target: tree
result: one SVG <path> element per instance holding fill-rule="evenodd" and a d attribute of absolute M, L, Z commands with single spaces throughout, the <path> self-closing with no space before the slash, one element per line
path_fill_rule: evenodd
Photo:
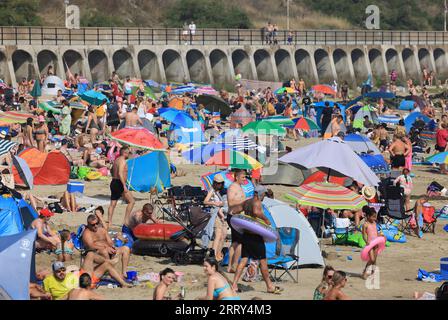
<path fill-rule="evenodd" d="M 41 19 L 37 15 L 39 7 L 39 0 L 18 0 L 12 1 L 4 0 L 0 2 L 0 20 L 2 23 L 2 25 L 25 26 L 32 26 L 41 24 Z"/>

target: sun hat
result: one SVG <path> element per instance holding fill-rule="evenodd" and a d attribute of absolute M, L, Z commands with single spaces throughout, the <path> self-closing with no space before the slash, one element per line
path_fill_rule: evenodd
<path fill-rule="evenodd" d="M 65 268 L 65 264 L 63 262 L 59 261 L 54 261 L 56 262 L 53 262 L 52 266 L 52 270 L 55 272 L 63 268 Z"/>
<path fill-rule="evenodd" d="M 367 201 L 368 200 L 372 200 L 376 195 L 376 189 L 374 187 L 370 186 L 364 186 L 361 191 L 361 193 Z"/>
<path fill-rule="evenodd" d="M 217 183 L 223 183 L 224 181 L 224 179 L 221 175 L 217 174 L 219 175 L 215 175 L 213 181 Z"/>
<path fill-rule="evenodd" d="M 41 210 L 40 209 L 39 214 L 42 216 L 47 217 L 51 217 L 55 214 L 53 212 L 46 208 L 45 208 Z"/>

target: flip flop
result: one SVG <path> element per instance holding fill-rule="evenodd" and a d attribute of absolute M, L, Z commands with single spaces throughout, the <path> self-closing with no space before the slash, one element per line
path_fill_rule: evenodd
<path fill-rule="evenodd" d="M 271 294 L 280 295 L 281 293 L 284 289 L 277 286 L 276 285 L 274 291 L 266 291 Z"/>

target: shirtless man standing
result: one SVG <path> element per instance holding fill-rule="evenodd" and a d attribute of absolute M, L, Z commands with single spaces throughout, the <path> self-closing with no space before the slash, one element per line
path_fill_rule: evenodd
<path fill-rule="evenodd" d="M 379 129 L 378 131 L 379 139 L 379 147 L 380 147 L 382 151 L 385 151 L 387 149 L 389 141 L 388 140 L 388 133 L 386 129 L 387 125 L 386 124 L 382 124 Z"/>
<path fill-rule="evenodd" d="M 235 181 L 230 186 L 227 191 L 227 195 L 229 210 L 227 217 L 227 222 L 230 227 L 231 231 L 231 237 L 232 243 L 229 249 L 229 257 L 228 272 L 232 274 L 235 270 L 233 267 L 237 264 L 241 255 L 241 234 L 236 231 L 231 225 L 231 220 L 232 216 L 238 214 L 242 213 L 243 209 L 243 203 L 245 202 L 246 198 L 245 194 L 241 186 L 246 182 L 246 172 L 243 170 L 238 170 L 234 172 Z"/>
<path fill-rule="evenodd" d="M 125 126 L 128 127 L 136 127 L 143 126 L 143 123 L 137 113 L 138 112 L 138 108 L 134 106 L 131 112 L 126 113 L 125 120 Z"/>
<path fill-rule="evenodd" d="M 112 172 L 112 180 L 110 184 L 111 196 L 111 202 L 108 211 L 108 215 L 107 228 L 109 229 L 112 224 L 112 220 L 115 208 L 119 199 L 123 196 L 128 203 L 126 210 L 124 221 L 125 223 L 127 221 L 135 203 L 135 201 L 130 191 L 126 188 L 127 174 L 127 166 L 126 161 L 129 156 L 129 147 L 123 147 L 120 151 L 120 155 L 115 161 L 113 165 Z"/>
<path fill-rule="evenodd" d="M 404 167 L 405 167 L 405 159 L 407 155 L 411 152 L 407 144 L 406 144 L 402 141 L 403 135 L 401 134 L 396 134 L 393 139 L 393 143 L 389 146 L 389 150 L 391 157 L 391 165 L 392 169 L 398 169 L 398 170 Z"/>
<path fill-rule="evenodd" d="M 130 256 L 130 248 L 126 246 L 116 248 L 106 229 L 99 226 L 99 220 L 95 214 L 93 214 L 88 216 L 87 221 L 87 227 L 83 233 L 82 240 L 84 245 L 87 250 L 95 252 L 106 260 L 114 258 L 114 256 L 121 256 L 122 264 L 122 274 L 125 279 L 126 277 L 127 267 L 129 262 Z"/>

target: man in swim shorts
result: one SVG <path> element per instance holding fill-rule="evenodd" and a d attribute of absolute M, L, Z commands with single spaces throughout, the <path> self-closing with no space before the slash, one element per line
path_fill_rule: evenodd
<path fill-rule="evenodd" d="M 236 293 L 238 290 L 238 282 L 247 263 L 248 259 L 260 261 L 260 269 L 264 280 L 266 284 L 267 293 L 280 294 L 281 290 L 279 287 L 274 286 L 270 278 L 267 264 L 265 243 L 263 237 L 257 234 L 251 232 L 245 231 L 243 236 L 241 237 L 242 241 L 242 252 L 240 261 L 237 268 L 232 286 Z M 263 213 L 261 202 L 258 194 L 256 193 L 253 198 L 245 201 L 243 205 L 244 213 L 249 216 L 263 220 L 264 224 L 270 225 L 270 222 Z M 261 199 L 264 195 L 260 195 Z"/>
<path fill-rule="evenodd" d="M 112 224 L 112 220 L 114 211 L 117 204 L 118 200 L 122 197 L 128 202 L 125 214 L 124 223 L 126 222 L 133 208 L 135 201 L 130 191 L 126 188 L 127 174 L 127 170 L 128 170 L 126 161 L 129 157 L 130 151 L 128 147 L 123 147 L 120 151 L 120 155 L 115 161 L 113 165 L 112 172 L 112 180 L 110 184 L 111 198 L 110 207 L 109 205 L 108 214 L 107 229 L 109 229 Z"/>

